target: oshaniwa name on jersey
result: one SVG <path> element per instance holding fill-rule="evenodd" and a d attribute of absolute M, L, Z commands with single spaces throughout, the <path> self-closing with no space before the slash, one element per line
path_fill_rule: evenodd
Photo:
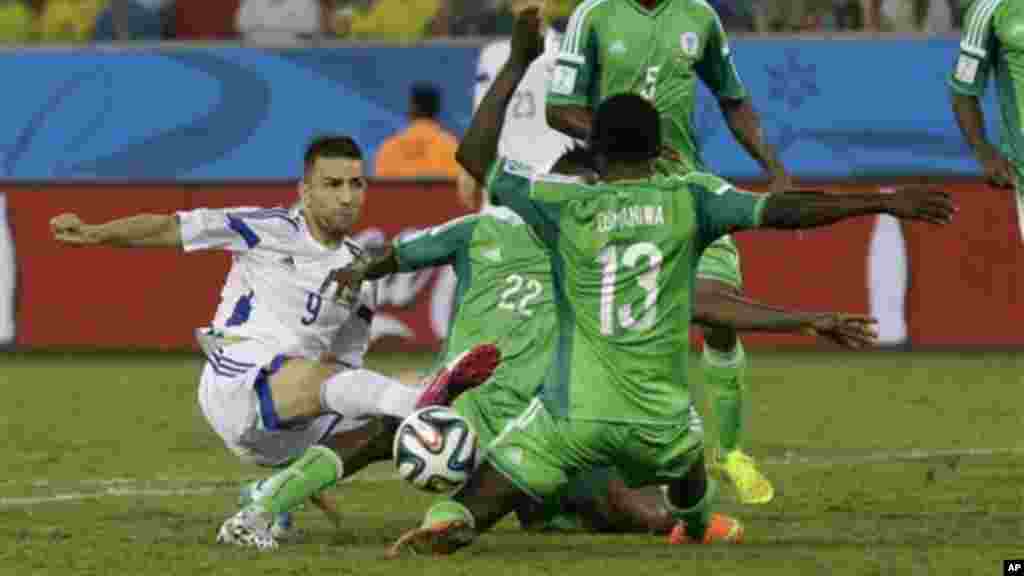
<path fill-rule="evenodd" d="M 609 233 L 625 228 L 630 228 L 642 226 L 660 226 L 665 224 L 664 210 L 662 205 L 628 205 L 614 210 L 602 211 L 597 214 L 596 223 L 598 232 Z"/>

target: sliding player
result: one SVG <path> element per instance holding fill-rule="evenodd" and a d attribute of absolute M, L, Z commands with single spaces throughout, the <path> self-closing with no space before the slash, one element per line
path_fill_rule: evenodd
<path fill-rule="evenodd" d="M 266 531 L 272 515 L 289 510 L 293 500 L 301 503 L 344 477 L 346 458 L 360 446 L 358 436 L 376 436 L 376 428 L 364 426 L 368 417 L 382 414 L 400 420 L 420 406 L 449 403 L 460 391 L 486 380 L 499 360 L 497 349 L 488 345 L 475 348 L 440 371 L 425 390 L 413 388 L 361 368 L 376 302 L 376 286 L 369 283 L 357 288 L 333 287 L 321 294 L 321 286 L 332 270 L 349 268 L 364 258 L 361 248 L 350 239 L 350 231 L 360 215 L 366 189 L 361 150 L 351 138 L 340 136 L 315 139 L 306 150 L 299 209 L 200 209 L 169 215 L 144 214 L 96 225 L 85 224 L 75 214 L 63 214 L 50 221 L 56 241 L 76 246 L 171 247 L 187 251 L 220 249 L 232 252 L 232 263 L 212 327 L 198 332 L 207 360 L 200 380 L 199 403 L 207 420 L 229 448 L 247 462 L 276 467 L 292 464 L 266 484 L 260 499 L 276 496 L 275 506 L 258 513 L 237 515 L 222 526 L 218 540 L 262 547 L 273 546 Z M 342 431 L 354 431 L 345 444 L 332 444 L 332 437 Z"/>

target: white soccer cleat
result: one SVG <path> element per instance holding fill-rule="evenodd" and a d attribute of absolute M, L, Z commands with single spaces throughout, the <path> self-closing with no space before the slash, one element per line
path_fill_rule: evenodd
<path fill-rule="evenodd" d="M 293 519 L 292 514 L 288 512 L 284 512 L 275 516 L 271 526 L 270 533 L 276 541 L 282 542 L 286 542 L 295 537 L 295 532 L 293 529 Z M 253 504 L 257 496 L 257 493 L 263 482 L 263 480 L 248 483 L 242 486 L 238 503 L 241 508 L 245 508 Z"/>
<path fill-rule="evenodd" d="M 278 545 L 271 531 L 272 520 L 269 515 L 258 508 L 250 506 L 243 509 L 223 523 L 217 535 L 217 543 L 228 544 L 246 548 L 254 548 L 260 550 L 271 550 L 276 549 Z"/>

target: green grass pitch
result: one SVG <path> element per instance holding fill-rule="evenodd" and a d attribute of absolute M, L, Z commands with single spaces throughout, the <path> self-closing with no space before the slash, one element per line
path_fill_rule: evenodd
<path fill-rule="evenodd" d="M 399 533 L 416 524 L 432 499 L 391 478 L 391 466 L 377 465 L 335 491 L 345 512 L 344 525 L 337 531 L 313 509 L 297 514 L 302 538 L 272 554 L 219 547 L 212 542 L 220 522 L 234 511 L 239 480 L 262 475 L 261 469 L 239 465 L 204 422 L 195 399 L 200 359 L 194 355 L 10 353 L 0 356 L 5 471 L 0 480 L 0 575 L 330 574 L 367 576 L 388 574 L 613 576 L 625 574 L 864 575 L 1002 574 L 1002 559 L 1024 558 L 1024 355 L 885 353 L 805 354 L 760 353 L 752 355 L 748 382 L 752 392 L 749 448 L 778 487 L 776 501 L 764 507 L 740 507 L 726 489 L 722 508 L 746 522 L 747 543 L 730 547 L 668 547 L 661 538 L 641 536 L 527 535 L 508 520 L 472 548 L 448 559 L 382 560 L 382 552 Z M 424 356 L 374 355 L 371 366 L 386 372 L 419 368 L 429 360 Z"/>

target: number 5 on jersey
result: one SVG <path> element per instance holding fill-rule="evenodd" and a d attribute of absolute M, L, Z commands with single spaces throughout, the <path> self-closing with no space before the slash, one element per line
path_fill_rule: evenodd
<path fill-rule="evenodd" d="M 626 268 L 635 268 L 643 263 L 647 264 L 645 270 L 636 276 L 636 282 L 646 293 L 640 319 L 635 315 L 630 303 L 615 306 L 617 276 L 620 269 L 619 246 L 609 245 L 602 249 L 597 259 L 603 266 L 601 287 L 600 310 L 601 334 L 608 336 L 614 335 L 618 328 L 641 331 L 653 328 L 657 315 L 658 284 L 657 279 L 663 260 L 663 256 L 660 250 L 654 243 L 642 242 L 629 245 L 622 254 L 621 265 Z"/>
<path fill-rule="evenodd" d="M 655 98 L 658 75 L 660 71 L 660 66 L 647 67 L 644 85 L 640 93 L 647 100 L 653 102 Z"/>

